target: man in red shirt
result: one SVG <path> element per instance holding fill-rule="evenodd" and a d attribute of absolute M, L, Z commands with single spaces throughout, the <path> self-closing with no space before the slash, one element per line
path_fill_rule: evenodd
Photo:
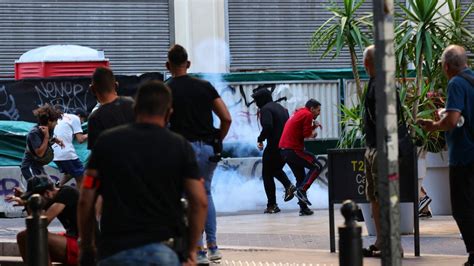
<path fill-rule="evenodd" d="M 306 103 L 304 108 L 298 109 L 286 123 L 279 143 L 280 152 L 284 160 L 289 166 L 296 178 L 296 184 L 297 188 L 296 195 L 299 200 L 298 203 L 300 206 L 300 216 L 307 215 L 312 215 L 314 212 L 307 207 L 311 204 L 308 199 L 306 193 L 307 190 L 318 176 L 326 165 L 325 158 L 317 158 L 311 153 L 304 150 L 304 139 L 314 139 L 318 133 L 314 132 L 316 128 L 322 126 L 314 120 L 319 116 L 321 104 L 314 99 L 310 99 Z M 310 170 L 305 176 L 305 168 Z"/>

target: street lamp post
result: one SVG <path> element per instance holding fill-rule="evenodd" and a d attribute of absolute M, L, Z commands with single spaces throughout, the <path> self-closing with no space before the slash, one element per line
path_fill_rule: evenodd
<path fill-rule="evenodd" d="M 376 77 L 376 107 L 377 115 L 376 126 L 377 130 L 378 176 L 378 186 L 380 210 L 381 237 L 382 243 L 382 265 L 401 265 L 400 222 L 398 158 L 397 110 L 396 101 L 395 72 L 394 36 L 393 13 L 393 0 L 375 0 L 373 3 L 375 31 L 375 55 Z"/>

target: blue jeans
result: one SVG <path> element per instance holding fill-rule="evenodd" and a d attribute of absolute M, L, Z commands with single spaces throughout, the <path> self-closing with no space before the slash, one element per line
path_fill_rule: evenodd
<path fill-rule="evenodd" d="M 98 266 L 145 266 L 147 265 L 180 266 L 181 264 L 176 253 L 172 249 L 165 245 L 160 243 L 153 243 L 143 246 L 139 247 L 122 251 L 104 259 L 99 261 Z"/>
<path fill-rule="evenodd" d="M 211 186 L 213 174 L 218 164 L 209 161 L 209 157 L 214 155 L 213 147 L 200 141 L 195 142 L 190 142 L 195 152 L 198 165 L 199 169 L 199 173 L 204 179 L 205 183 L 205 187 L 208 199 L 208 210 L 206 222 L 205 226 L 205 230 L 207 243 L 211 243 L 216 244 L 216 235 L 217 231 L 216 226 L 216 212 L 212 197 L 211 190 Z M 204 246 L 202 238 L 197 245 Z"/>

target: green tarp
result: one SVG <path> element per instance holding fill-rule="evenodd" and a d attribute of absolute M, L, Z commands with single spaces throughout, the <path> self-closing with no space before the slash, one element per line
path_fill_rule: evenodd
<path fill-rule="evenodd" d="M 325 80 L 353 79 L 352 69 L 348 68 L 349 69 L 334 69 L 312 70 L 285 72 L 253 72 L 231 73 L 227 73 L 223 74 L 219 73 L 212 73 L 210 74 L 198 73 L 194 75 L 205 78 L 211 80 L 220 80 L 231 83 L 248 82 L 289 81 Z M 367 78 L 364 68 L 359 68 L 359 73 L 362 78 Z"/>
<path fill-rule="evenodd" d="M 16 166 L 20 165 L 25 150 L 26 144 L 26 137 L 28 133 L 35 124 L 34 123 L 18 121 L 0 121 L 0 166 Z M 78 155 L 83 162 L 86 160 L 89 154 L 86 143 L 80 144 L 76 142 L 74 144 Z M 55 163 L 51 163 L 50 166 L 56 167 Z M 84 123 L 83 128 L 85 129 L 87 125 Z"/>

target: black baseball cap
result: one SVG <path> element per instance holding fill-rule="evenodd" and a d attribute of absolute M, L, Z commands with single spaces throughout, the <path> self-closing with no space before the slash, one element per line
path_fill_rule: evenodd
<path fill-rule="evenodd" d="M 37 193 L 40 194 L 49 189 L 55 188 L 54 187 L 54 183 L 47 177 L 32 177 L 32 178 L 28 180 L 27 187 L 27 191 L 22 194 L 21 197 L 23 199 L 27 199 L 32 195 Z"/>

